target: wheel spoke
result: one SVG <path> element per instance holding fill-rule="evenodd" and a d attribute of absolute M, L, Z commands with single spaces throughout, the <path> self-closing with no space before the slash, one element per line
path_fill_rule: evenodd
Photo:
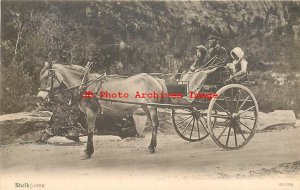
<path fill-rule="evenodd" d="M 215 105 L 216 105 L 229 115 L 230 115 L 230 113 L 222 107 L 216 102 L 215 101 Z"/>
<path fill-rule="evenodd" d="M 226 119 L 230 118 L 231 117 L 227 115 L 223 115 L 217 114 L 215 115 L 211 115 L 211 117 L 214 117 Z"/>
<path fill-rule="evenodd" d="M 255 120 L 255 118 L 254 117 L 250 117 L 244 116 L 239 118 L 244 119 Z"/>
<path fill-rule="evenodd" d="M 209 133 L 207 130 L 205 126 L 201 120 L 200 118 L 199 120 L 207 134 Z M 205 120 L 207 119 L 202 116 Z M 207 124 L 207 121 L 206 122 Z"/>
<path fill-rule="evenodd" d="M 228 148 L 228 143 L 231 130 L 231 128 L 230 126 L 228 133 L 227 139 L 226 141 L 226 145 Z"/>
<path fill-rule="evenodd" d="M 224 94 L 222 92 L 222 97 L 223 97 L 226 103 L 228 109 L 228 111 L 229 109 L 231 114 L 231 110 L 226 98 Z"/>
<path fill-rule="evenodd" d="M 252 109 L 256 107 L 254 106 L 253 106 L 249 108 L 245 110 L 244 110 L 240 113 L 236 114 L 239 115 L 240 115 L 246 112 L 247 112 Z"/>
<path fill-rule="evenodd" d="M 235 145 L 237 148 L 237 141 L 236 130 L 236 126 L 234 126 L 234 131 L 235 141 Z M 234 123 L 234 125 L 235 125 L 235 124 Z"/>
<path fill-rule="evenodd" d="M 177 123 L 175 124 L 178 125 L 192 117 L 192 114 L 191 116 L 184 119 Z"/>
<path fill-rule="evenodd" d="M 243 133 L 242 132 L 242 131 L 238 122 L 236 120 L 236 125 L 244 140 L 246 140 L 246 139 Z"/>
<path fill-rule="evenodd" d="M 252 132 L 254 131 L 252 130 L 243 123 L 242 122 L 238 120 L 238 122 L 244 126 L 249 130 Z"/>
<path fill-rule="evenodd" d="M 192 135 L 194 127 L 195 121 L 195 117 L 193 120 L 192 128 L 190 134 L 190 139 L 192 139 Z"/>
<path fill-rule="evenodd" d="M 202 117 L 205 121 L 207 124 L 207 120 L 204 116 L 200 115 L 200 117 Z"/>
<path fill-rule="evenodd" d="M 175 114 L 184 115 L 191 115 L 191 113 L 182 112 L 184 113 L 178 113 L 174 112 Z"/>
<path fill-rule="evenodd" d="M 224 133 L 228 127 L 228 124 L 230 123 L 228 123 L 220 134 L 217 139 L 219 140 Z"/>
<path fill-rule="evenodd" d="M 250 95 L 247 96 L 247 97 L 240 106 L 237 111 L 238 113 L 239 111 L 244 105 L 247 101 L 249 99 Z"/>
<path fill-rule="evenodd" d="M 222 122 L 217 124 L 219 125 L 217 126 L 226 126 L 230 121 L 230 119 L 227 119 Z M 228 123 L 228 121 L 229 121 L 229 122 Z M 226 124 L 223 124 L 224 123 Z"/>
<path fill-rule="evenodd" d="M 235 108 L 236 112 L 238 109 L 238 107 L 241 94 L 241 90 L 238 90 L 239 94 L 238 97 Z"/>
<path fill-rule="evenodd" d="M 191 119 L 191 121 L 189 122 L 181 133 L 181 134 L 185 134 L 184 133 L 190 124 L 194 119 L 195 118 Z"/>
<path fill-rule="evenodd" d="M 198 121 L 197 119 L 196 123 L 198 134 L 199 140 L 201 138 L 200 135 L 200 131 Z"/>

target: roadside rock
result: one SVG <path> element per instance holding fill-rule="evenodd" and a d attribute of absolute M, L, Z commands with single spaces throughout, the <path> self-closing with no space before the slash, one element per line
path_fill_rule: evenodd
<path fill-rule="evenodd" d="M 75 142 L 64 137 L 60 137 L 56 136 L 57 137 L 53 137 L 47 140 L 49 141 L 46 142 L 53 144 L 71 144 Z"/>
<path fill-rule="evenodd" d="M 52 116 L 52 112 L 46 111 L 38 111 L 34 112 L 23 112 L 10 114 L 2 115 L 0 117 L 0 144 L 5 144 L 13 142 L 15 142 L 18 138 L 27 133 L 38 131 L 45 129 Z"/>
<path fill-rule="evenodd" d="M 136 125 L 136 129 L 139 134 L 144 135 L 145 131 L 144 131 L 146 127 L 147 116 L 145 115 L 141 115 L 135 114 L 133 115 Z"/>
<path fill-rule="evenodd" d="M 258 126 L 257 130 L 270 130 L 275 129 L 279 127 L 294 127 L 296 123 L 296 117 L 294 111 L 290 110 L 276 110 L 273 112 L 271 112 L 267 114 L 262 112 L 259 112 L 259 119 Z"/>

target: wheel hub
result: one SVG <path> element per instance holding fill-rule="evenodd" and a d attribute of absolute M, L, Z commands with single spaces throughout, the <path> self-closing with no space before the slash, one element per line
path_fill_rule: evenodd
<path fill-rule="evenodd" d="M 236 120 L 240 119 L 240 117 L 237 113 L 233 113 L 231 116 L 232 119 Z"/>
<path fill-rule="evenodd" d="M 193 111 L 192 114 L 193 117 L 197 119 L 201 118 L 200 117 L 200 114 L 202 114 L 198 111 Z"/>

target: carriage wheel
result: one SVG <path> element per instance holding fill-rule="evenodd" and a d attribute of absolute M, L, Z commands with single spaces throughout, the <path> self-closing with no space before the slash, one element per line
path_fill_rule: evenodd
<path fill-rule="evenodd" d="M 209 134 L 207 127 L 207 120 L 205 115 L 202 110 L 191 109 L 193 110 L 187 109 L 172 109 L 172 121 L 176 131 L 179 136 L 185 140 L 193 142 L 198 141 L 200 141 L 206 138 Z"/>
<path fill-rule="evenodd" d="M 209 105 L 207 117 L 208 121 L 208 129 L 211 136 L 217 145 L 225 149 L 238 149 L 242 147 L 248 143 L 256 132 L 257 125 L 258 119 L 258 107 L 257 102 L 252 92 L 247 88 L 241 85 L 237 84 L 231 84 L 223 87 L 217 91 L 218 97 L 212 99 Z M 217 115 L 212 111 L 218 109 Z"/>

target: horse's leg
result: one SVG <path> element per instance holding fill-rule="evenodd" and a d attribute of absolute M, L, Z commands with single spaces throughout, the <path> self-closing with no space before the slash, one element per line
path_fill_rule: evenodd
<path fill-rule="evenodd" d="M 82 159 L 90 159 L 92 154 L 94 153 L 93 139 L 93 135 L 94 133 L 96 120 L 97 114 L 97 107 L 96 109 L 95 105 L 91 105 L 87 107 L 85 113 L 86 111 L 86 116 L 88 128 L 88 139 L 86 148 L 83 155 Z"/>
<path fill-rule="evenodd" d="M 152 127 L 152 136 L 150 144 L 148 148 L 148 150 L 151 152 L 149 153 L 154 153 L 157 145 L 157 132 L 159 124 L 157 113 L 157 108 L 153 107 L 148 108 L 147 106 L 144 106 L 142 107 L 146 114 L 149 120 Z"/>

